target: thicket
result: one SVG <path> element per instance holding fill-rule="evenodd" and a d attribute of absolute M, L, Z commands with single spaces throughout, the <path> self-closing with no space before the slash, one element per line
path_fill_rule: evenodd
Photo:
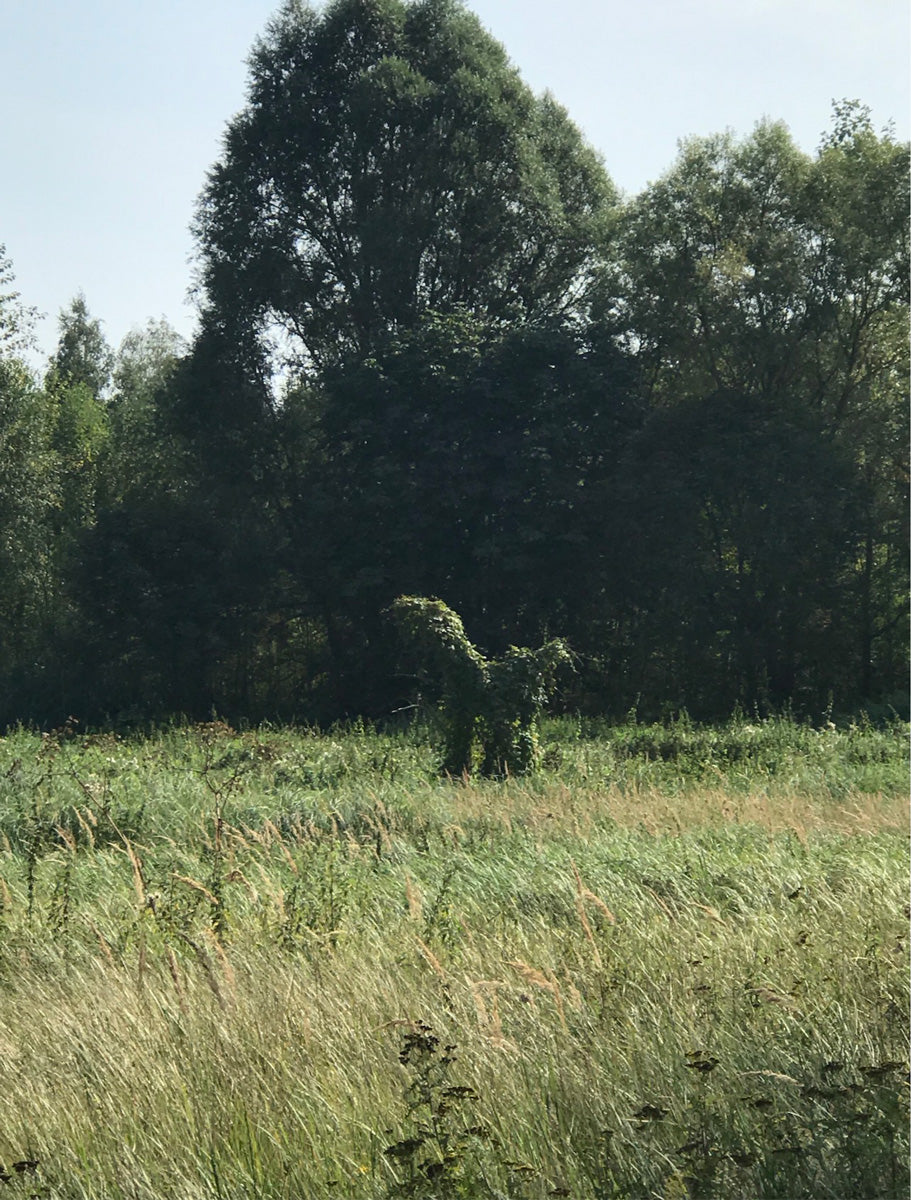
<path fill-rule="evenodd" d="M 31 317 L 12 289 L 10 263 L 0 265 L 0 720 L 139 722 L 175 714 L 331 721 L 347 716 L 387 717 L 413 702 L 415 689 L 383 614 L 398 595 L 437 596 L 463 618 L 469 639 L 487 659 L 562 637 L 576 656 L 555 703 L 582 714 L 727 716 L 732 710 L 888 714 L 907 707 L 908 499 L 908 150 L 855 103 L 839 104 L 815 153 L 802 152 L 782 124 L 764 121 L 743 140 L 728 134 L 687 140 L 667 173 L 638 196 L 623 199 L 560 105 L 530 92 L 502 49 L 457 0 L 336 0 L 323 10 L 287 3 L 252 50 L 248 104 L 230 123 L 195 216 L 200 332 L 188 348 L 162 322 L 133 333 L 113 356 L 82 296 L 61 317 L 59 346 L 40 379 L 22 362 Z"/>

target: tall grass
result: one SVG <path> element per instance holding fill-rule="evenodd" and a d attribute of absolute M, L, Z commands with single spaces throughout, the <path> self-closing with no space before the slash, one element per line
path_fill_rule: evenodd
<path fill-rule="evenodd" d="M 439 780 L 432 747 L 418 738 L 357 728 L 326 735 L 269 729 L 240 734 L 216 724 L 133 739 L 14 733 L 0 743 L 0 1136 L 1 1194 L 75 1198 L 418 1196 L 631 1198 L 898 1197 L 907 1194 L 907 823 L 903 729 L 812 730 L 780 721 L 707 729 L 676 725 L 595 730 L 567 720 L 544 730 L 544 767 L 530 777 L 498 783 Z"/>

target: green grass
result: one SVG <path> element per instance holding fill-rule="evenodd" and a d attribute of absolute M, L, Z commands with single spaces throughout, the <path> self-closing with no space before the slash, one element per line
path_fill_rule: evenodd
<path fill-rule="evenodd" d="M 325 734 L 278 729 L 237 733 L 222 726 L 167 730 L 140 738 L 12 733 L 0 742 L 0 1127 L 1 1196 L 153 1198 L 448 1197 L 706 1198 L 901 1197 L 907 1195 L 907 728 L 810 729 L 784 720 L 611 728 L 562 719 L 544 727 L 540 771 L 505 782 L 440 780 L 432 745 L 423 737 L 357 728 Z"/>

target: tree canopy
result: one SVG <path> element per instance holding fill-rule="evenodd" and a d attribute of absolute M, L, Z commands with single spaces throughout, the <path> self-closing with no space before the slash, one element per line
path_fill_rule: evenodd
<path fill-rule="evenodd" d="M 798 150 L 784 124 L 762 121 L 747 139 L 727 134 L 687 141 L 670 171 L 628 205 L 621 222 L 621 253 L 611 279 L 627 338 L 635 345 L 651 413 L 632 468 L 639 483 L 629 519 L 648 545 L 642 567 L 665 602 L 631 605 L 649 625 L 665 607 L 660 653 L 652 661 L 661 661 L 679 635 L 687 641 L 688 677 L 698 674 L 718 690 L 739 676 L 743 695 L 795 700 L 800 689 L 872 692 L 876 676 L 897 682 L 894 632 L 907 561 L 908 401 L 908 146 L 874 130 L 862 105 L 837 104 L 832 128 L 813 157 Z M 700 673 L 695 671 L 701 627 L 712 631 Z"/>
<path fill-rule="evenodd" d="M 551 96 L 534 97 L 497 43 L 457 0 L 334 0 L 322 12 L 294 0 L 283 7 L 253 51 L 248 104 L 227 128 L 222 157 L 212 170 L 199 207 L 200 276 L 208 319 L 279 331 L 306 361 L 323 367 L 353 353 L 367 355 L 383 335 L 412 327 L 424 312 L 463 309 L 496 321 L 529 320 L 581 310 L 604 249 L 616 194 L 598 158 Z"/>

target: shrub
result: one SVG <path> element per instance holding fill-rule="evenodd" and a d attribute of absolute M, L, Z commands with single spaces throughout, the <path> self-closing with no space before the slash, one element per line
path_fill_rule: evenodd
<path fill-rule="evenodd" d="M 470 772 L 478 748 L 482 774 L 493 776 L 525 773 L 534 766 L 537 750 L 537 719 L 553 687 L 557 669 L 571 659 L 566 644 L 555 638 L 536 650 L 511 647 L 501 659 L 488 660 L 469 642 L 460 617 L 439 599 L 402 596 L 388 610 L 409 653 L 416 659 L 423 674 L 440 685 L 445 737 L 444 771 L 455 775 Z"/>

